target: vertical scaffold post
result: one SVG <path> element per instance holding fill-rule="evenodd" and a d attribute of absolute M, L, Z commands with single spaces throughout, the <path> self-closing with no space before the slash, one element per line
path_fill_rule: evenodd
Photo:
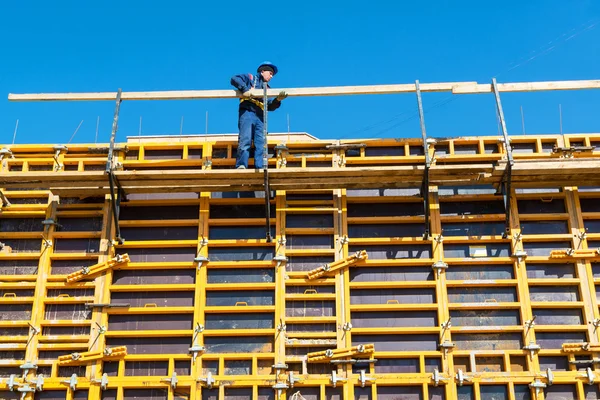
<path fill-rule="evenodd" d="M 119 221 L 118 223 L 121 197 L 123 191 L 114 173 L 114 154 L 116 135 L 118 128 L 118 122 L 121 100 L 122 91 L 119 87 L 116 97 L 116 103 L 110 140 L 108 155 L 105 172 L 108 176 L 110 188 L 111 204 L 112 211 L 115 227 L 116 239 L 118 243 L 122 244 L 124 242 L 120 232 Z M 115 196 L 115 186 L 117 188 L 117 192 Z"/>
<path fill-rule="evenodd" d="M 514 162 L 512 148 L 508 134 L 504 115 L 496 79 L 492 78 L 492 87 L 495 97 L 498 117 L 500 121 L 501 129 L 503 136 L 502 141 L 503 141 L 507 162 L 500 186 L 505 208 L 505 231 L 502 237 L 506 238 L 510 236 L 510 225 L 511 205 L 510 201 L 511 191 L 512 169 Z"/>
<path fill-rule="evenodd" d="M 430 216 L 429 193 L 429 171 L 431 164 L 431 158 L 428 149 L 428 142 L 425 124 L 420 85 L 417 79 L 415 83 L 419 116 L 422 136 L 425 161 L 422 186 L 421 189 L 421 194 L 423 198 L 425 222 L 425 228 L 423 237 L 426 241 L 430 236 Z"/>
<path fill-rule="evenodd" d="M 263 82 L 263 128 L 264 144 L 263 157 L 264 179 L 265 202 L 266 224 L 266 241 L 270 243 L 274 239 L 272 239 L 270 223 L 270 194 L 268 170 L 268 86 L 266 82 Z"/>

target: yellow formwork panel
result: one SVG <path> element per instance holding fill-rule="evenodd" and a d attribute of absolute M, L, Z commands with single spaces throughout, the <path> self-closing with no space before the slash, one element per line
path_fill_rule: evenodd
<path fill-rule="evenodd" d="M 371 177 L 363 188 L 320 187 L 316 190 L 274 191 L 271 204 L 273 243 L 265 242 L 264 194 L 261 190 L 217 193 L 175 190 L 178 194 L 130 194 L 121 205 L 119 223 L 125 243 L 115 242 L 110 196 L 97 192 L 83 193 L 40 190 L 4 190 L 0 218 L 0 351 L 0 398 L 50 396 L 54 398 L 177 399 L 230 398 L 267 399 L 322 398 L 492 399 L 598 398 L 598 379 L 600 311 L 595 290 L 600 283 L 600 258 L 584 256 L 600 248 L 600 193 L 572 186 L 526 190 L 524 183 L 510 193 L 511 214 L 509 235 L 503 238 L 505 214 L 501 196 L 481 185 L 476 191 L 453 184 L 429 187 L 430 237 L 424 237 L 423 201 L 418 188 L 386 186 L 379 191 Z M 332 175 L 360 166 L 421 165 L 425 158 L 416 154 L 420 141 L 371 140 L 355 151 L 342 147 L 325 149 L 325 143 L 292 143 L 270 163 L 277 169 L 331 165 Z M 170 143 L 136 143 L 116 153 L 125 170 L 175 168 L 225 169 L 233 166 L 234 141 Z M 85 145 L 72 146 L 57 156 L 52 146 L 10 146 L 13 157 L 2 161 L 2 173 L 46 172 L 55 174 L 92 171 L 102 159 Z M 436 163 L 493 163 L 502 160 L 505 151 L 494 138 L 461 138 L 437 142 Z M 600 135 L 547 136 L 514 139 L 523 151 L 516 158 L 528 161 L 570 158 L 568 146 L 600 144 Z M 119 360 L 97 356 L 85 365 L 61 365 L 58 357 L 73 353 L 94 354 L 125 345 L 128 353 Z M 131 260 L 117 269 L 108 268 L 73 284 L 65 282 L 69 274 L 127 253 Z M 343 260 L 362 249 L 369 259 L 315 279 L 307 279 L 308 271 Z M 311 364 L 308 354 L 330 350 L 337 356 Z M 348 350 L 362 344 L 375 345 L 368 358 Z M 586 158 L 597 159 L 599 153 L 593 150 Z M 556 145 L 563 151 L 547 151 Z"/>

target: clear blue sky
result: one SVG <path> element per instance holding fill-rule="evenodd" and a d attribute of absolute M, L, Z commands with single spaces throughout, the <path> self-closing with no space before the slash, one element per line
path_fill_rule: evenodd
<path fill-rule="evenodd" d="M 7 93 L 114 91 L 120 87 L 125 91 L 200 89 L 226 89 L 233 74 L 253 72 L 261 61 L 269 60 L 279 65 L 280 72 L 271 83 L 273 87 L 287 87 L 406 83 L 415 82 L 473 81 L 488 82 L 496 75 L 499 82 L 580 79 L 600 79 L 600 0 L 510 0 L 492 3 L 480 0 L 368 1 L 182 1 L 23 1 L 3 1 L 0 10 L 1 53 L 0 74 L 0 143 L 11 143 L 16 120 L 20 119 L 16 143 L 67 143 L 82 119 L 84 121 L 72 142 L 94 142 L 96 119 L 100 115 L 99 142 L 109 140 L 114 102 L 8 103 Z M 270 114 L 270 132 L 287 131 L 287 114 L 293 131 L 306 131 L 320 138 L 420 137 L 414 93 L 401 95 L 288 98 L 279 110 Z M 205 113 L 209 112 L 209 133 L 237 133 L 237 103 L 236 99 L 135 102 L 122 103 L 118 140 L 138 134 L 140 115 L 143 121 L 142 134 L 178 134 L 184 116 L 183 133 L 205 133 Z M 555 133 L 559 131 L 558 105 L 562 104 L 564 132 L 600 132 L 600 91 L 585 91 L 502 95 L 510 134 L 522 134 L 520 106 L 524 109 L 526 133 Z M 424 101 L 429 135 L 437 137 L 494 134 L 498 133 L 492 95 L 453 96 L 446 94 L 425 94 Z"/>

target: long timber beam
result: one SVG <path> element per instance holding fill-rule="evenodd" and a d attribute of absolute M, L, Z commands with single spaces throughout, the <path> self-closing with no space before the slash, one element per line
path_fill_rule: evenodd
<path fill-rule="evenodd" d="M 339 169 L 327 167 L 275 169 L 271 173 L 271 185 L 273 190 L 295 190 L 344 188 L 348 189 L 394 187 L 419 187 L 423 178 L 424 167 L 420 165 L 408 166 L 359 167 Z M 247 170 L 156 170 L 145 171 L 114 171 L 126 193 L 175 192 L 204 191 L 209 192 L 234 191 L 261 191 L 263 183 L 261 171 Z M 513 167 L 513 183 L 515 187 L 550 187 L 574 185 L 587 186 L 600 184 L 600 159 L 577 159 L 517 161 Z M 0 187 L 16 190 L 47 189 L 57 193 L 61 192 L 107 194 L 110 189 L 103 171 L 60 172 L 31 172 L 0 173 Z M 497 165 L 482 164 L 432 165 L 429 172 L 431 184 L 441 186 L 464 185 L 490 185 L 499 183 L 507 164 L 500 161 Z"/>
<path fill-rule="evenodd" d="M 281 90 L 285 90 L 290 97 L 355 95 L 415 93 L 416 89 L 416 84 L 406 84 L 372 85 L 294 88 L 272 89 L 268 91 L 268 97 L 276 97 Z M 239 93 L 234 90 L 180 90 L 176 91 L 156 91 L 122 92 L 121 100 L 167 100 L 235 98 L 239 97 Z M 497 86 L 499 92 L 524 92 L 566 90 L 600 89 L 600 80 L 571 80 L 567 81 L 500 83 Z M 117 92 L 94 92 L 89 93 L 62 93 L 8 94 L 8 101 L 94 101 L 115 100 Z M 450 92 L 454 94 L 467 94 L 492 93 L 492 85 L 473 82 L 449 82 L 445 83 L 421 83 L 420 92 Z M 262 90 L 254 90 L 254 95 L 259 98 L 262 94 Z"/>

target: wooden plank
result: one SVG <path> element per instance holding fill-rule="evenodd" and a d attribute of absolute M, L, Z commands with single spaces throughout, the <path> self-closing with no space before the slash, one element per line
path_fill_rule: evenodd
<path fill-rule="evenodd" d="M 408 84 L 369 85 L 353 86 L 340 86 L 272 89 L 268 90 L 268 96 L 275 97 L 282 90 L 286 91 L 290 97 L 353 95 L 415 93 L 415 84 Z M 239 97 L 239 93 L 231 89 L 226 90 L 186 90 L 162 91 L 122 92 L 122 100 L 167 100 L 235 98 Z M 600 89 L 600 80 L 575 80 L 573 81 L 561 81 L 502 83 L 498 84 L 499 92 L 523 92 L 561 90 Z M 93 92 L 91 93 L 49 93 L 27 94 L 8 94 L 8 101 L 116 101 L 116 92 Z M 423 83 L 419 85 L 422 92 L 450 92 L 457 94 L 491 93 L 491 84 L 479 84 L 475 82 L 448 82 L 444 83 Z M 254 90 L 253 94 L 257 97 L 262 97 L 262 90 Z"/>
<path fill-rule="evenodd" d="M 527 92 L 540 91 L 563 90 L 599 89 L 600 89 L 600 80 L 573 80 L 571 81 L 556 81 L 534 82 L 506 83 L 501 83 L 497 84 L 499 92 Z M 488 93 L 492 92 L 492 84 L 466 84 L 456 85 L 452 90 L 452 94 L 465 94 Z"/>
<path fill-rule="evenodd" d="M 415 92 L 415 84 L 405 84 L 375 85 L 292 88 L 268 89 L 268 97 L 276 97 L 282 89 L 291 97 L 346 95 L 408 93 Z M 122 92 L 122 100 L 165 100 L 235 98 L 240 97 L 238 92 L 232 89 L 225 90 L 190 90 L 166 91 Z M 93 101 L 116 100 L 116 92 L 99 92 L 95 93 L 51 93 L 29 94 L 9 94 L 8 101 Z M 449 92 L 457 85 L 467 84 L 471 86 L 477 82 L 451 82 L 449 83 L 424 83 L 420 85 L 421 92 Z M 252 91 L 255 97 L 262 97 L 264 91 L 256 89 Z"/>

